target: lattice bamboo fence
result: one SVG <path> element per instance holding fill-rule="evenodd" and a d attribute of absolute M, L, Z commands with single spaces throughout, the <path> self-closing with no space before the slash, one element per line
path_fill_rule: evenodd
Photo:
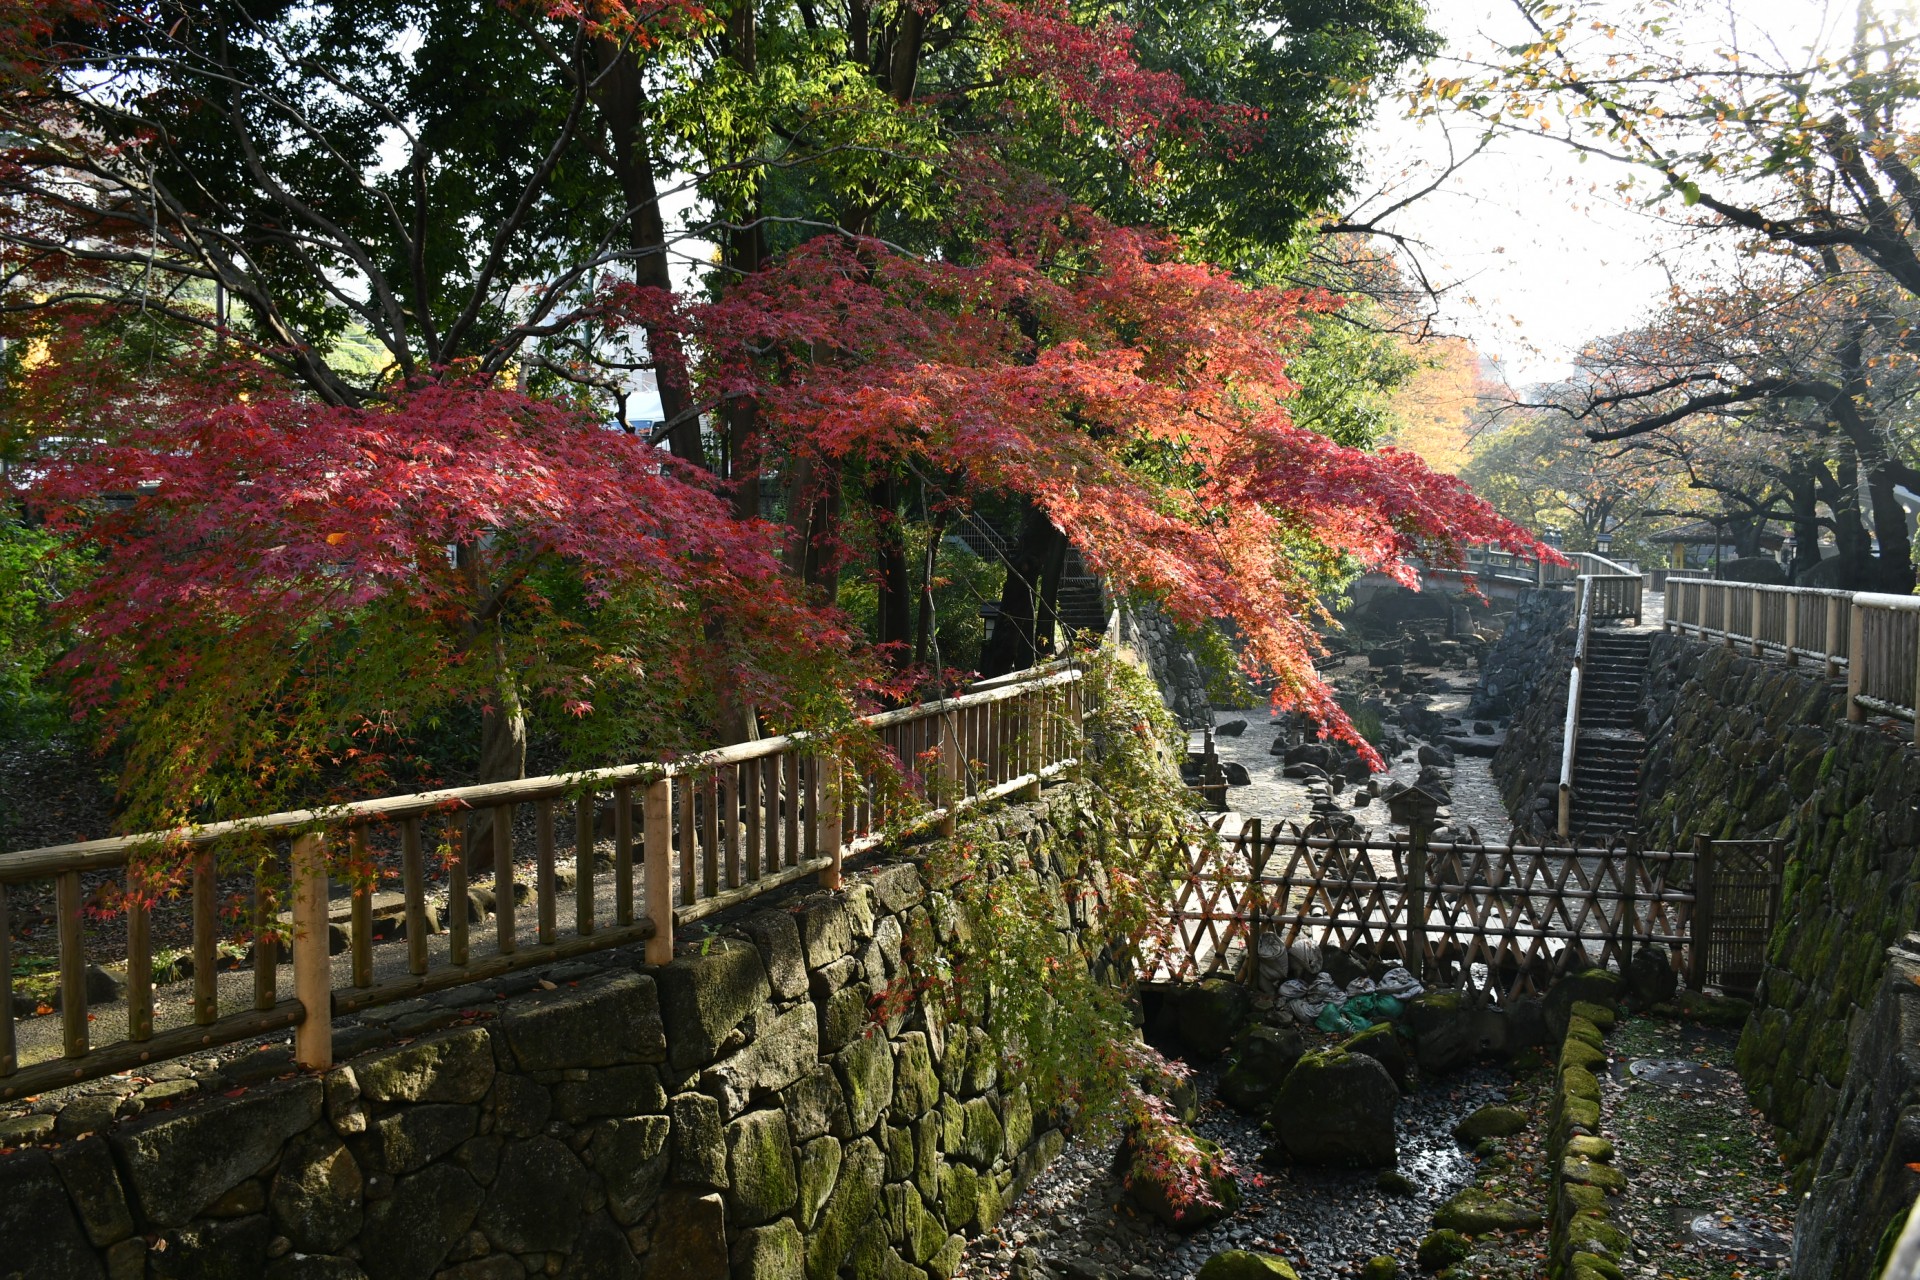
<path fill-rule="evenodd" d="M 1319 826 L 1270 828 L 1251 818 L 1234 834 L 1212 838 L 1198 832 L 1176 835 L 1189 870 L 1176 893 L 1165 933 L 1145 944 L 1143 973 L 1152 981 L 1183 981 L 1240 974 L 1261 933 L 1276 933 L 1287 946 L 1302 939 L 1364 955 L 1408 963 L 1421 958 L 1426 981 L 1489 990 L 1497 1000 L 1544 992 L 1557 953 L 1578 942 L 1597 963 L 1625 966 L 1634 947 L 1665 943 L 1682 973 L 1692 971 L 1695 852 L 1449 843 L 1430 844 L 1411 883 L 1416 854 L 1407 838 L 1339 834 Z"/>

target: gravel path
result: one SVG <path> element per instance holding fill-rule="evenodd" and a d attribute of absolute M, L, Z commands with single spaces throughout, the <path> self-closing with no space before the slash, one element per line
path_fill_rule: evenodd
<path fill-rule="evenodd" d="M 1204 1104 L 1194 1130 L 1224 1147 L 1238 1166 L 1243 1205 L 1233 1215 L 1185 1238 L 1134 1212 L 1124 1203 L 1118 1179 L 1111 1170 L 1113 1146 L 1074 1142 L 1033 1184 L 994 1232 L 974 1241 L 961 1271 L 966 1280 L 1017 1276 L 1022 1250 L 1034 1250 L 1060 1273 L 1189 1280 L 1215 1252 L 1235 1247 L 1283 1253 L 1307 1275 L 1322 1277 L 1356 1274 L 1369 1257 L 1391 1253 L 1411 1272 L 1417 1242 L 1430 1228 L 1433 1209 L 1471 1179 L 1475 1162 L 1450 1134 L 1460 1119 L 1485 1102 L 1505 1100 L 1510 1077 L 1496 1068 L 1475 1068 L 1426 1086 L 1402 1101 L 1397 1114 L 1399 1169 L 1417 1188 L 1412 1196 L 1391 1195 L 1377 1187 L 1380 1171 L 1262 1167 L 1258 1157 L 1268 1144 L 1258 1121 L 1213 1100 L 1214 1071 L 1195 1073 Z"/>

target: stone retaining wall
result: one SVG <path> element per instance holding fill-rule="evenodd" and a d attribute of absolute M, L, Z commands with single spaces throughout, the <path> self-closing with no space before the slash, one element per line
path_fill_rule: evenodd
<path fill-rule="evenodd" d="M 1861 1024 L 1830 1133 L 1820 1152 L 1810 1190 L 1796 1218 L 1792 1275 L 1798 1280 L 1868 1280 L 1879 1275 L 1920 1189 L 1920 935 L 1908 935 L 1890 954 L 1877 996 Z"/>
<path fill-rule="evenodd" d="M 1849 1044 L 1879 985 L 1888 948 L 1920 924 L 1920 754 L 1909 745 L 1910 729 L 1846 724 L 1843 687 L 1825 682 L 1817 668 L 1790 668 L 1672 635 L 1656 636 L 1649 682 L 1648 747 L 1641 826 L 1647 843 L 1685 846 L 1696 833 L 1723 839 L 1779 838 L 1784 842 L 1786 865 L 1780 916 L 1738 1054 L 1739 1071 L 1756 1103 L 1780 1131 L 1782 1152 L 1805 1179 L 1831 1123 L 1848 1067 Z"/>
<path fill-rule="evenodd" d="M 852 878 L 847 889 L 752 911 L 663 968 L 622 950 L 532 975 L 527 995 L 441 1000 L 406 1026 L 413 1039 L 357 1058 L 320 1077 L 292 1075 L 146 1114 L 102 1133 L 0 1153 L 0 1276 L 308 1280 L 516 1280 L 534 1274 L 577 1280 L 755 1278 L 759 1280 L 920 1280 L 952 1276 L 967 1236 L 993 1225 L 1010 1195 L 1061 1149 L 1063 1134 L 1000 1074 L 1001 1055 L 988 1029 L 945 1024 L 930 1002 L 874 1002 L 916 948 L 933 952 L 953 942 L 964 920 L 925 862 L 899 862 Z M 1045 802 L 983 818 L 999 839 L 1024 841 L 1050 888 L 1059 887 L 1062 847 L 1080 830 L 1065 788 Z M 1061 928 L 1084 928 L 1084 906 L 1061 895 Z"/>
<path fill-rule="evenodd" d="M 1489 764 L 1515 830 L 1528 839 L 1542 840 L 1557 829 L 1558 787 L 1565 719 L 1567 682 L 1573 659 L 1573 593 L 1538 589 L 1525 595 L 1513 622 L 1485 659 L 1473 706 L 1499 706 L 1512 717 L 1503 741 Z"/>

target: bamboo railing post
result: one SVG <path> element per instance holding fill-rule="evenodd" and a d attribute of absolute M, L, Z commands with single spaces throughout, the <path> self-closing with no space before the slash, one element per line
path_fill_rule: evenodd
<path fill-rule="evenodd" d="M 551 945 L 555 940 L 557 924 L 555 857 L 555 824 L 554 803 L 552 799 L 543 799 L 535 802 L 536 852 L 536 940 L 541 945 Z"/>
<path fill-rule="evenodd" d="M 1915 710 L 1913 738 L 1916 745 L 1920 747 L 1920 643 L 1915 644 L 1915 663 L 1911 688 L 1908 697 L 1908 705 Z"/>
<path fill-rule="evenodd" d="M 1796 591 L 1789 590 L 1785 597 L 1784 639 L 1785 655 L 1785 662 L 1789 667 L 1798 666 L 1798 656 L 1796 649 L 1798 642 L 1799 621 L 1801 594 Z"/>
<path fill-rule="evenodd" d="M 645 954 L 648 964 L 666 964 L 672 962 L 674 950 L 674 926 L 672 856 L 673 827 L 672 816 L 672 778 L 663 775 L 646 784 L 643 803 L 643 838 L 642 849 L 645 903 L 647 915 L 654 925 L 654 935 L 646 942 Z"/>
<path fill-rule="evenodd" d="M 331 961 L 329 952 L 327 859 L 325 835 L 316 832 L 298 837 L 293 843 L 291 864 L 293 931 L 291 946 L 295 993 L 305 1012 L 295 1035 L 295 1060 L 303 1069 L 322 1070 L 332 1067 Z"/>
<path fill-rule="evenodd" d="M 497 950 L 500 955 L 513 955 L 517 948 L 512 820 L 512 805 L 494 806 L 490 825 L 493 850 L 493 884 Z"/>
<path fill-rule="evenodd" d="M 278 936 L 274 929 L 273 900 L 260 872 L 264 869 L 264 865 L 256 871 L 252 923 L 254 960 L 254 1009 L 271 1010 L 277 1002 Z"/>
<path fill-rule="evenodd" d="M 575 798 L 575 931 L 582 937 L 590 935 L 594 932 L 594 898 L 595 878 L 594 857 L 597 838 L 594 823 L 596 802 L 594 793 L 585 790 Z"/>
<path fill-rule="evenodd" d="M 206 1026 L 217 1019 L 217 943 L 218 923 L 215 874 L 212 849 L 201 849 L 195 853 L 192 875 L 193 956 L 194 972 L 192 978 L 194 1023 Z"/>
<path fill-rule="evenodd" d="M 373 984 L 373 953 L 371 899 L 374 875 L 373 866 L 367 843 L 367 834 L 365 825 L 355 825 L 350 832 L 350 870 L 351 978 L 354 988 L 366 988 Z"/>
<path fill-rule="evenodd" d="M 469 893 L 466 854 L 465 824 L 457 818 L 448 825 L 452 856 L 448 869 L 448 935 L 450 964 L 464 966 L 469 962 L 469 926 L 472 913 L 472 901 Z"/>
<path fill-rule="evenodd" d="M 614 868 L 615 890 L 615 923 L 621 927 L 633 922 L 633 841 L 632 818 L 633 800 L 631 786 L 621 785 L 614 788 L 615 824 L 615 847 Z"/>
<path fill-rule="evenodd" d="M 61 872 L 56 880 L 57 937 L 62 1005 L 63 1040 L 65 1056 L 71 1059 L 83 1057 L 88 1049 L 88 1027 L 85 982 L 86 963 L 82 930 L 82 899 L 80 874 L 76 871 Z"/>
<path fill-rule="evenodd" d="M 130 872 L 126 881 L 128 946 L 127 995 L 129 1038 L 135 1041 L 149 1040 L 153 1033 L 153 1003 L 150 914 L 145 898 L 145 889 Z M 4 989 L 7 967 L 4 959 L 6 942 L 4 902 L 0 900 L 0 989 Z M 5 1058 L 5 1050 L 0 1046 L 0 1058 Z"/>
<path fill-rule="evenodd" d="M 936 801 L 943 811 L 938 830 L 942 836 L 951 838 L 957 830 L 957 812 L 963 791 L 966 764 L 954 713 L 943 713 L 937 718 L 938 742 L 937 772 L 935 778 L 937 790 Z"/>
<path fill-rule="evenodd" d="M 829 860 L 819 873 L 821 887 L 830 890 L 839 890 L 843 884 L 842 862 L 844 851 L 841 809 L 841 765 L 835 756 L 827 754 L 816 758 L 814 772 L 815 809 L 814 814 L 816 856 Z"/>
<path fill-rule="evenodd" d="M 1825 633 L 1823 641 L 1825 678 L 1830 681 L 1836 678 L 1838 673 L 1839 637 L 1842 603 L 1838 596 L 1828 595 L 1825 599 Z"/>
<path fill-rule="evenodd" d="M 1696 856 L 1694 883 L 1694 908 L 1689 919 L 1689 946 L 1688 987 L 1696 992 L 1704 989 L 1707 974 L 1708 954 L 1711 944 L 1714 852 L 1712 838 L 1700 834 L 1694 841 Z"/>
<path fill-rule="evenodd" d="M 1846 691 L 1846 720 L 1852 723 L 1863 723 L 1866 719 L 1866 709 L 1859 701 L 1859 695 L 1866 689 L 1866 651 L 1864 619 L 1868 610 L 1856 602 L 1850 602 L 1849 660 Z"/>
<path fill-rule="evenodd" d="M 1409 850 L 1406 895 L 1408 914 L 1408 947 L 1412 961 L 1411 970 L 1416 980 L 1425 984 L 1427 977 L 1427 920 L 1426 879 L 1429 827 L 1425 822 L 1414 822 L 1409 827 L 1410 846 Z"/>
<path fill-rule="evenodd" d="M 1038 695 L 1029 693 L 1013 701 L 1019 708 L 1016 724 L 1021 735 L 1022 772 L 1033 775 L 1031 781 L 1021 788 L 1017 798 L 1023 801 L 1038 801 L 1042 788 L 1040 773 L 1046 763 L 1045 754 L 1049 708 L 1044 693 Z"/>
<path fill-rule="evenodd" d="M 421 844 L 419 818 L 411 817 L 402 822 L 402 867 L 409 973 L 418 976 L 428 971 L 428 928 L 425 897 L 424 855 Z"/>

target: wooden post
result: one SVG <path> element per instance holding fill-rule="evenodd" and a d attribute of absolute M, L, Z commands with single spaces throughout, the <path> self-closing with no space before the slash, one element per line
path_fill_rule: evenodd
<path fill-rule="evenodd" d="M 1762 622 L 1766 594 L 1760 586 L 1752 586 L 1744 589 L 1749 601 L 1749 617 L 1750 651 L 1752 657 L 1759 658 L 1764 652 L 1761 638 Z"/>
<path fill-rule="evenodd" d="M 194 971 L 192 978 L 194 1023 L 207 1026 L 217 1019 L 217 945 L 218 915 L 213 857 L 211 849 L 201 849 L 194 855 L 192 875 L 192 907 L 193 927 L 192 948 Z"/>
<path fill-rule="evenodd" d="M 1702 835 L 1695 837 L 1694 907 L 1689 923 L 1688 987 L 1695 991 L 1703 990 L 1706 982 L 1708 954 L 1711 945 L 1714 850 L 1712 838 Z"/>
<path fill-rule="evenodd" d="M 556 935 L 555 814 L 552 799 L 541 799 L 535 803 L 536 849 L 536 939 L 539 945 L 552 945 Z"/>
<path fill-rule="evenodd" d="M 1638 926 L 1637 915 L 1638 888 L 1640 880 L 1639 838 L 1637 834 L 1628 834 L 1625 845 L 1625 872 L 1626 892 L 1619 906 L 1619 960 L 1623 977 L 1629 974 Z"/>
<path fill-rule="evenodd" d="M 409 973 L 417 976 L 426 974 L 428 966 L 427 920 L 425 898 L 424 856 L 421 844 L 419 817 L 409 817 L 402 822 L 402 865 Z"/>
<path fill-rule="evenodd" d="M 615 846 L 614 870 L 615 888 L 615 924 L 621 926 L 631 924 L 634 918 L 633 893 L 632 788 L 623 784 L 614 788 Z M 689 796 L 685 802 L 691 809 L 691 800 Z M 670 814 L 671 802 L 665 807 Z"/>
<path fill-rule="evenodd" d="M 843 885 L 842 862 L 844 853 L 841 806 L 841 769 L 839 761 L 832 754 L 816 757 L 813 770 L 815 799 L 814 817 L 816 848 L 816 855 L 829 860 L 819 873 L 820 884 L 824 889 L 839 890 Z"/>
<path fill-rule="evenodd" d="M 130 873 L 124 887 L 130 899 L 127 906 L 128 955 L 127 1001 L 130 1039 L 141 1042 L 150 1039 L 153 1033 L 153 1005 L 150 916 L 145 900 L 145 888 Z M 4 901 L 0 898 L 0 987 L 6 975 Z M 4 1047 L 0 1047 L 0 1059 L 6 1056 Z"/>
<path fill-rule="evenodd" d="M 1823 642 L 1825 678 L 1830 681 L 1837 677 L 1838 667 L 1839 632 L 1842 603 L 1838 596 L 1825 596 L 1825 632 Z"/>
<path fill-rule="evenodd" d="M 512 955 L 517 949 L 516 912 L 512 831 L 513 809 L 511 805 L 496 805 L 491 812 L 491 828 L 493 851 L 493 888 L 495 903 L 496 944 L 499 955 Z"/>
<path fill-rule="evenodd" d="M 271 1010 L 277 1002 L 278 936 L 274 927 L 273 896 L 261 876 L 265 868 L 264 862 L 256 868 L 252 922 L 254 961 L 255 1010 Z"/>
<path fill-rule="evenodd" d="M 1858 697 L 1865 689 L 1866 647 L 1863 623 L 1867 610 L 1856 602 L 1850 602 L 1849 662 L 1846 691 L 1846 718 L 1851 723 L 1863 723 L 1866 719 L 1866 709 L 1858 702 Z"/>
<path fill-rule="evenodd" d="M 296 838 L 292 848 L 293 939 L 291 944 L 295 993 L 305 1012 L 295 1031 L 295 1061 L 308 1070 L 325 1070 L 333 1065 L 331 1025 L 332 1015 L 326 840 L 322 833 L 312 833 Z"/>
<path fill-rule="evenodd" d="M 448 927 L 449 961 L 456 966 L 465 966 L 469 960 L 469 927 L 472 910 L 467 871 L 465 823 L 457 818 L 449 824 L 448 836 L 452 847 L 452 858 L 448 866 Z"/>
<path fill-rule="evenodd" d="M 1020 707 L 1016 724 L 1021 737 L 1020 753 L 1025 765 L 1023 772 L 1033 774 L 1033 779 L 1019 791 L 1017 798 L 1023 801 L 1035 801 L 1040 798 L 1042 787 L 1039 775 L 1046 762 L 1044 746 L 1046 739 L 1048 709 L 1044 690 L 1038 694 L 1029 692 L 1011 701 Z"/>
<path fill-rule="evenodd" d="M 1789 590 L 1786 595 L 1784 628 L 1785 662 L 1790 667 L 1799 665 L 1796 649 L 1798 642 L 1799 620 L 1801 595 L 1798 591 Z"/>
<path fill-rule="evenodd" d="M 1410 968 L 1415 979 L 1423 983 L 1427 980 L 1426 912 L 1426 866 L 1428 851 L 1429 823 L 1415 822 L 1409 826 L 1410 845 L 1408 861 L 1406 894 L 1408 927 L 1408 947 L 1411 963 Z"/>
<path fill-rule="evenodd" d="M 1733 621 L 1733 603 L 1734 589 L 1726 584 L 1720 584 L 1723 646 L 1729 650 L 1735 649 Z"/>
<path fill-rule="evenodd" d="M 668 964 L 674 957 L 674 930 L 672 856 L 673 825 L 672 818 L 672 778 L 663 776 L 646 784 L 643 802 L 643 874 L 646 912 L 656 931 L 646 944 L 645 954 L 648 964 Z"/>
<path fill-rule="evenodd" d="M 373 974 L 373 953 L 371 899 L 374 871 L 367 843 L 367 831 L 364 823 L 353 827 L 350 834 L 350 914 L 351 982 L 357 989 L 372 986 Z"/>
<path fill-rule="evenodd" d="M 957 827 L 957 809 L 964 794 L 967 764 L 963 757 L 964 750 L 954 714 L 944 711 L 938 718 L 937 801 L 944 811 L 938 828 L 942 836 L 953 837 Z"/>

